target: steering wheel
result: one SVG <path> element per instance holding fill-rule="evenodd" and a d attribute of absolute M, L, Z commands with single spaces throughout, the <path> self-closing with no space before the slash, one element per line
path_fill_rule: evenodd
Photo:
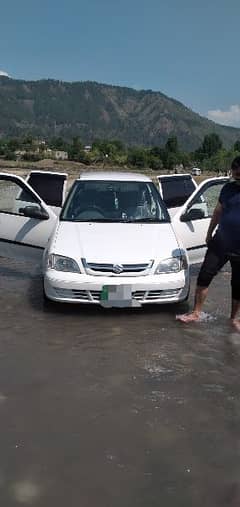
<path fill-rule="evenodd" d="M 80 209 L 80 211 L 76 213 L 75 218 L 82 219 L 87 219 L 91 220 L 92 219 L 105 218 L 105 214 L 104 212 L 100 207 L 92 205 L 93 206 L 88 206 L 81 211 Z"/>

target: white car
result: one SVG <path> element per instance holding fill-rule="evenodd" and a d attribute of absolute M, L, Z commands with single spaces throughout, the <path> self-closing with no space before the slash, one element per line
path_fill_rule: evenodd
<path fill-rule="evenodd" d="M 229 178 L 215 178 L 205 181 L 174 216 L 171 222 L 167 209 L 152 181 L 146 176 L 130 173 L 83 173 L 72 186 L 59 217 L 54 212 L 31 187 L 26 181 L 15 175 L 0 173 L 0 254 L 11 258 L 38 261 L 43 261 L 44 295 L 47 299 L 60 302 L 100 304 L 105 307 L 116 306 L 123 307 L 154 303 L 181 302 L 187 298 L 189 290 L 189 263 L 200 262 L 206 250 L 205 237 L 212 212 L 216 204 L 220 190 Z"/>
<path fill-rule="evenodd" d="M 191 174 L 194 176 L 200 176 L 202 173 L 201 169 L 197 167 L 193 167 L 192 170 Z"/>

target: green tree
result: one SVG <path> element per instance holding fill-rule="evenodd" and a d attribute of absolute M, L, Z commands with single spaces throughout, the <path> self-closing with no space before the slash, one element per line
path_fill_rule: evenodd
<path fill-rule="evenodd" d="M 104 156 L 108 155 L 109 158 L 112 159 L 117 155 L 121 155 L 125 152 L 125 148 L 122 142 L 118 140 L 95 140 L 92 146 L 92 149 L 98 151 L 98 153 Z"/>
<path fill-rule="evenodd" d="M 184 167 L 189 167 L 191 163 L 191 157 L 190 153 L 182 152 L 180 152 L 179 155 L 179 163 L 182 163 Z"/>
<path fill-rule="evenodd" d="M 27 152 L 23 154 L 22 159 L 23 157 L 23 160 L 27 161 L 31 161 L 35 162 L 40 161 L 42 157 L 41 156 L 39 153 L 36 153 L 28 151 Z"/>
<path fill-rule="evenodd" d="M 148 158 L 147 156 L 148 165 L 151 169 L 156 170 L 161 170 L 163 167 L 163 163 L 160 157 L 154 155 L 150 153 L 149 152 Z"/>
<path fill-rule="evenodd" d="M 237 140 L 234 144 L 233 149 L 234 151 L 239 152 L 240 152 L 240 140 Z"/>
<path fill-rule="evenodd" d="M 161 170 L 163 167 L 162 153 L 163 149 L 159 148 L 158 146 L 154 146 L 154 147 L 150 149 L 147 156 L 148 160 L 148 165 L 151 169 L 156 170 Z"/>
<path fill-rule="evenodd" d="M 6 145 L 6 141 L 0 139 L 0 156 L 4 156 L 5 155 Z"/>
<path fill-rule="evenodd" d="M 143 168 L 147 166 L 147 154 L 145 149 L 140 147 L 134 147 L 129 149 L 127 161 L 128 164 L 135 166 L 139 168 Z"/>
<path fill-rule="evenodd" d="M 77 157 L 75 160 L 82 163 L 86 165 L 90 165 L 91 161 L 89 154 L 87 153 L 83 150 L 79 150 Z"/>
<path fill-rule="evenodd" d="M 72 141 L 72 144 L 69 145 L 68 152 L 68 156 L 70 160 L 78 161 L 79 159 L 79 155 L 80 157 L 83 150 L 83 145 L 79 137 L 74 137 Z"/>
<path fill-rule="evenodd" d="M 51 149 L 66 151 L 68 151 L 68 143 L 61 137 L 53 137 L 49 142 L 48 144 Z"/>
<path fill-rule="evenodd" d="M 6 149 L 5 152 L 5 159 L 8 160 L 16 160 L 16 156 L 15 152 L 11 151 L 8 149 Z"/>
<path fill-rule="evenodd" d="M 212 133 L 210 134 L 205 136 L 202 144 L 201 149 L 202 153 L 209 158 L 213 155 L 217 153 L 222 147 L 222 142 L 218 134 Z"/>
<path fill-rule="evenodd" d="M 21 144 L 22 144 L 22 148 L 27 149 L 25 150 L 30 150 L 32 149 L 34 144 L 34 140 L 32 136 L 30 135 L 26 135 L 28 136 L 24 137 Z"/>
<path fill-rule="evenodd" d="M 169 137 L 165 145 L 165 148 L 168 152 L 173 153 L 177 153 L 179 151 L 178 144 L 178 140 L 176 136 L 172 136 L 170 137 Z"/>
<path fill-rule="evenodd" d="M 21 141 L 20 143 L 19 139 L 14 138 L 7 141 L 7 148 L 9 152 L 15 152 L 13 151 L 17 150 L 21 148 Z"/>
<path fill-rule="evenodd" d="M 177 153 L 169 152 L 167 157 L 166 160 L 165 164 L 166 168 L 172 170 L 179 162 L 179 158 Z"/>

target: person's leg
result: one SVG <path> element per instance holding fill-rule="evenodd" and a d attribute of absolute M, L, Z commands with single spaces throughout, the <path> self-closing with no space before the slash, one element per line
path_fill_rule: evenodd
<path fill-rule="evenodd" d="M 187 323 L 197 321 L 199 320 L 203 305 L 207 296 L 208 290 L 208 286 L 204 287 L 197 285 L 195 291 L 194 306 L 193 310 L 189 314 L 185 314 L 177 316 L 177 320 L 179 320 L 182 322 Z"/>
<path fill-rule="evenodd" d="M 216 243 L 213 241 L 206 253 L 205 258 L 202 265 L 198 276 L 196 289 L 195 291 L 194 306 L 193 310 L 189 314 L 185 314 L 177 316 L 177 320 L 179 320 L 184 323 L 194 322 L 199 320 L 202 309 L 206 298 L 208 293 L 208 288 L 213 278 L 224 265 L 228 260 L 219 250 L 219 248 L 216 248 Z"/>
<path fill-rule="evenodd" d="M 240 310 L 240 260 L 232 260 L 231 258 L 232 276 L 231 283 L 232 291 L 232 295 L 231 312 L 230 319 L 231 323 L 236 331 L 240 332 L 240 322 L 237 318 L 237 316 Z"/>

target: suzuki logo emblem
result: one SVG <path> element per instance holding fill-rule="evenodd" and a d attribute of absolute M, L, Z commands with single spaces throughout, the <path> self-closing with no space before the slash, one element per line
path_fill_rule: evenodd
<path fill-rule="evenodd" d="M 124 269 L 122 265 L 120 264 L 114 264 L 113 267 L 113 272 L 117 274 L 118 274 L 122 273 Z"/>

